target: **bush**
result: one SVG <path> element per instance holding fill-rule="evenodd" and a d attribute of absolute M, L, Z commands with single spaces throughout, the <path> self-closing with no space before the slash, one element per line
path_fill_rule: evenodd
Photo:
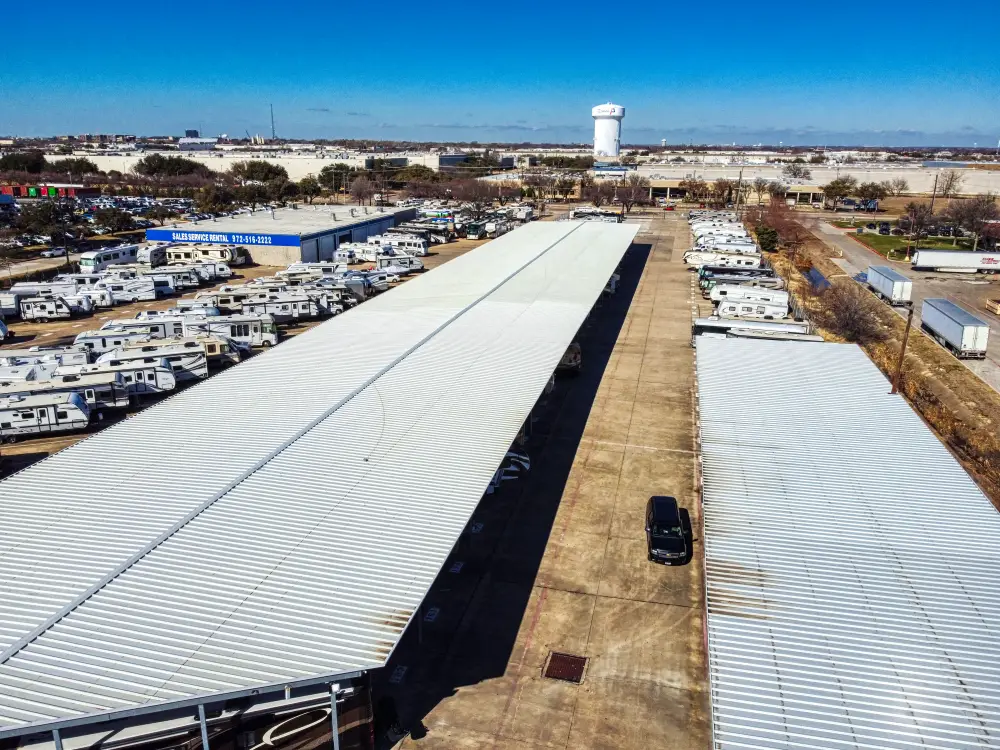
<path fill-rule="evenodd" d="M 758 243 L 762 251 L 769 252 L 774 252 L 777 250 L 779 238 L 778 232 L 774 229 L 766 226 L 759 226 L 756 230 Z"/>

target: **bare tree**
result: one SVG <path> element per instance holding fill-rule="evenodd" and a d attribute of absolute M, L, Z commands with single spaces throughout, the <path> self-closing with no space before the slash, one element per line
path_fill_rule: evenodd
<path fill-rule="evenodd" d="M 365 201 L 371 199 L 375 192 L 375 187 L 373 182 L 366 177 L 361 176 L 354 179 L 350 185 L 350 195 L 361 205 Z"/>
<path fill-rule="evenodd" d="M 785 177 L 791 179 L 799 179 L 806 180 L 811 178 L 811 172 L 805 165 L 796 163 L 790 163 L 783 168 L 782 172 Z"/>
<path fill-rule="evenodd" d="M 570 176 L 566 175 L 558 177 L 555 184 L 555 191 L 565 200 L 572 194 L 576 187 L 577 181 Z"/>
<path fill-rule="evenodd" d="M 778 181 L 773 181 L 768 184 L 768 191 L 772 203 L 778 200 L 783 200 L 788 192 L 788 186 Z"/>
<path fill-rule="evenodd" d="M 588 200 L 596 207 L 611 203 L 615 196 L 616 192 L 616 187 L 611 181 L 605 180 L 597 181 L 588 188 L 585 197 Z"/>
<path fill-rule="evenodd" d="M 709 185 L 706 181 L 696 178 L 688 178 L 680 181 L 678 187 L 685 191 L 687 197 L 693 201 L 703 201 L 707 199 L 710 193 Z"/>
<path fill-rule="evenodd" d="M 756 194 L 759 206 L 763 203 L 763 196 L 768 193 L 769 181 L 762 177 L 756 177 L 751 184 L 752 191 Z"/>
<path fill-rule="evenodd" d="M 951 169 L 941 173 L 938 185 L 939 191 L 942 196 L 948 198 L 957 196 L 961 191 L 964 180 L 964 175 L 957 170 Z"/>
<path fill-rule="evenodd" d="M 864 291 L 858 284 L 848 281 L 837 281 L 821 293 L 820 298 L 822 304 L 821 322 L 828 328 L 848 341 L 862 344 L 884 340 L 885 335 L 880 322 L 880 305 L 872 295 Z"/>
<path fill-rule="evenodd" d="M 622 203 L 625 213 L 630 212 L 632 207 L 637 204 L 643 204 L 649 200 L 650 183 L 649 179 L 635 172 L 631 172 L 625 177 L 624 184 L 618 191 L 618 196 Z"/>
<path fill-rule="evenodd" d="M 995 224 L 1000 218 L 1000 207 L 996 204 L 997 196 L 991 193 L 986 193 L 973 198 L 952 202 L 944 212 L 947 217 L 963 229 L 971 233 L 974 237 L 973 250 L 977 250 L 980 239 L 985 234 L 991 234 L 995 229 Z"/>
<path fill-rule="evenodd" d="M 496 184 L 496 194 L 497 200 L 502 207 L 509 201 L 517 199 L 521 196 L 521 190 L 519 185 L 513 181 L 501 181 Z"/>
<path fill-rule="evenodd" d="M 887 186 L 890 193 L 894 196 L 898 197 L 909 191 L 909 185 L 907 180 L 903 178 L 897 178 L 887 182 Z"/>
<path fill-rule="evenodd" d="M 487 182 L 473 178 L 455 181 L 452 185 L 452 193 L 455 198 L 464 202 L 470 216 L 473 220 L 479 220 L 486 216 L 493 207 L 494 194 L 495 192 Z"/>

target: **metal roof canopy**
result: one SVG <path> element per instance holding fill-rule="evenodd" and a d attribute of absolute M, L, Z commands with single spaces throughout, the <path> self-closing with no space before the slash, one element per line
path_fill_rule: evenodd
<path fill-rule="evenodd" d="M 703 472 L 709 658 L 715 747 L 720 749 L 977 748 L 998 744 L 1000 725 L 1000 516 L 959 464 L 900 397 L 889 395 L 889 383 L 857 346 L 701 338 L 696 342 Z"/>
<path fill-rule="evenodd" d="M 635 225 L 548 221 L 520 228 L 30 467 L 0 483 L 0 739 L 247 692 L 256 687 L 313 682 L 384 665 L 437 574 L 549 377 L 636 233 Z"/>

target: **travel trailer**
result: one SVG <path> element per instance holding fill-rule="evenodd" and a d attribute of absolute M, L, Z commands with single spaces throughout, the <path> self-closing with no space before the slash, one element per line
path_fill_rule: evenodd
<path fill-rule="evenodd" d="M 102 280 L 94 285 L 96 291 L 104 290 L 109 293 L 113 304 L 121 304 L 134 303 L 140 301 L 156 301 L 157 293 L 153 278 L 144 276 L 133 279 L 118 279 L 110 278 Z"/>
<path fill-rule="evenodd" d="M 760 267 L 761 255 L 747 255 L 732 253 L 688 251 L 684 253 L 683 260 L 685 264 L 695 266 L 712 265 L 722 267 L 735 267 L 756 268 Z"/>
<path fill-rule="evenodd" d="M 341 274 L 348 270 L 346 263 L 330 262 L 297 262 L 291 264 L 285 269 L 276 273 L 277 278 L 287 279 L 293 277 L 298 279 L 307 278 L 321 278 L 325 276 L 333 276 Z"/>
<path fill-rule="evenodd" d="M 145 331 L 148 338 L 157 339 L 184 335 L 186 316 L 176 316 L 169 318 L 158 318 L 146 320 L 128 319 L 113 319 L 104 323 L 99 330 L 106 332 L 116 332 Z"/>
<path fill-rule="evenodd" d="M 746 301 L 730 301 L 726 300 L 719 303 L 716 310 L 719 316 L 730 318 L 747 318 L 769 320 L 780 320 L 788 317 L 788 309 L 787 304 L 776 304 L 764 302 Z"/>
<path fill-rule="evenodd" d="M 425 270 L 422 262 L 419 258 L 403 255 L 387 256 L 380 257 L 375 260 L 374 270 L 381 271 L 389 274 L 404 275 Z"/>
<path fill-rule="evenodd" d="M 57 319 L 68 319 L 78 315 L 90 313 L 93 309 L 93 302 L 88 296 L 79 295 L 73 298 L 57 297 L 37 297 L 20 300 L 20 317 L 24 320 L 36 320 L 40 322 L 46 322 Z"/>
<path fill-rule="evenodd" d="M 202 379 L 208 376 L 208 364 L 207 357 L 204 347 L 192 347 L 175 344 L 163 344 L 152 348 L 132 349 L 123 348 L 106 352 L 98 357 L 97 362 L 140 360 L 150 358 L 158 360 L 162 359 L 168 362 L 178 383 L 193 380 Z"/>
<path fill-rule="evenodd" d="M 145 270 L 140 271 L 140 276 L 150 276 L 156 279 L 168 279 L 173 290 L 192 289 L 198 288 L 200 284 L 200 278 L 196 273 L 188 269 L 180 268 L 173 268 L 169 266 L 163 266 L 158 268 Z"/>
<path fill-rule="evenodd" d="M 246 252 L 244 248 L 236 246 L 218 245 L 171 245 L 164 248 L 167 262 L 188 263 L 202 261 L 218 261 L 230 265 L 241 265 L 246 262 Z"/>
<path fill-rule="evenodd" d="M 279 334 L 274 318 L 267 314 L 247 314 L 239 313 L 201 318 L 190 317 L 186 324 L 189 334 L 209 334 L 227 339 L 235 343 L 241 349 L 246 350 L 252 347 L 270 347 L 278 344 Z"/>
<path fill-rule="evenodd" d="M 153 267 L 165 265 L 167 261 L 167 251 L 163 246 L 155 245 L 142 247 L 138 250 L 137 257 L 137 262 Z"/>
<path fill-rule="evenodd" d="M 117 373 L 59 374 L 58 370 L 46 379 L 40 380 L 28 380 L 0 385 L 0 398 L 16 395 L 24 396 L 75 392 L 81 395 L 92 413 L 97 413 L 105 409 L 120 409 L 129 407 L 129 396 L 121 375 Z"/>
<path fill-rule="evenodd" d="M 165 346 L 174 346 L 185 347 L 198 350 L 204 350 L 210 367 L 224 368 L 239 363 L 241 359 L 240 351 L 235 342 L 223 336 L 196 332 L 192 335 L 158 340 L 151 342 L 140 342 L 129 344 L 117 351 L 140 351 L 151 353 L 161 349 Z"/>
<path fill-rule="evenodd" d="M 81 347 L 93 353 L 102 353 L 124 345 L 129 342 L 146 341 L 153 337 L 151 333 L 146 327 L 141 329 L 119 330 L 105 330 L 107 329 L 84 331 L 75 337 L 74 343 L 75 347 Z"/>
<path fill-rule="evenodd" d="M 765 302 L 788 306 L 789 300 L 788 292 L 757 287 L 737 285 L 724 284 L 714 286 L 710 292 L 710 299 L 715 302 L 730 301 Z"/>
<path fill-rule="evenodd" d="M 36 346 L 22 349 L 6 349 L 0 350 L 0 363 L 10 366 L 15 365 L 23 365 L 52 362 L 56 365 L 67 365 L 86 364 L 90 362 L 88 350 L 78 347 L 44 347 Z"/>
<path fill-rule="evenodd" d="M 424 256 L 428 255 L 427 241 L 421 238 L 406 234 L 387 234 L 381 235 L 374 235 L 367 238 L 367 244 L 377 247 L 383 247 L 387 245 L 398 251 L 414 256 Z"/>
<path fill-rule="evenodd" d="M 106 373 L 119 373 L 129 395 L 135 397 L 160 394 L 174 390 L 176 386 L 176 379 L 169 362 L 162 358 L 149 357 L 144 359 L 135 359 L 123 360 L 111 359 L 91 364 L 59 367 L 59 375 L 84 375 Z"/>
<path fill-rule="evenodd" d="M 136 262 L 140 245 L 121 245 L 121 246 L 86 252 L 80 255 L 79 266 L 82 273 L 95 273 L 103 270 L 113 264 Z"/>
<path fill-rule="evenodd" d="M 289 292 L 285 293 L 268 295 L 264 298 L 256 298 L 245 300 L 242 304 L 243 314 L 270 315 L 279 324 L 295 320 L 312 320 L 337 314 L 344 310 L 341 306 L 330 302 L 329 297 L 325 295 L 308 295 Z"/>
<path fill-rule="evenodd" d="M 807 322 L 793 321 L 769 322 L 761 320 L 751 320 L 735 318 L 722 318 L 717 315 L 705 318 L 699 318 L 694 321 L 692 331 L 694 336 L 710 333 L 716 334 L 720 333 L 725 334 L 734 329 L 799 334 L 808 334 L 812 331 L 810 326 Z"/>
<path fill-rule="evenodd" d="M 90 410 L 81 396 L 75 392 L 67 393 L 49 393 L 33 396 L 14 396 L 0 397 L 0 439 L 9 443 L 43 434 L 63 433 L 83 430 L 88 426 L 90 419 Z"/>

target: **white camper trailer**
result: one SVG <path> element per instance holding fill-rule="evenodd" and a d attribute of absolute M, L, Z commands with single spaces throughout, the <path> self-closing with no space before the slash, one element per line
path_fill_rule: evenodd
<path fill-rule="evenodd" d="M 106 352 L 98 357 L 97 362 L 118 361 L 126 361 L 131 359 L 142 360 L 146 358 L 165 359 L 169 364 L 178 382 L 201 379 L 208 377 L 208 364 L 207 357 L 204 347 L 191 347 L 174 344 L 156 346 L 151 350 L 144 347 L 140 349 L 118 349 Z"/>
<path fill-rule="evenodd" d="M 706 252 L 692 250 L 684 253 L 683 260 L 685 264 L 698 267 L 706 265 L 711 265 L 719 267 L 732 267 L 759 268 L 761 263 L 761 255 L 745 255 L 736 253 Z"/>
<path fill-rule="evenodd" d="M 73 391 L 68 393 L 55 393 L 33 396 L 16 396 L 0 397 L 0 439 L 10 443 L 37 435 L 72 432 L 84 429 L 88 426 L 90 418 L 90 410 L 81 396 Z"/>
<path fill-rule="evenodd" d="M 394 249 L 412 256 L 426 256 L 428 252 L 427 240 L 412 235 L 404 234 L 385 234 L 383 235 L 375 235 L 367 238 L 367 244 L 375 246 L 382 246 L 389 245 Z"/>
<path fill-rule="evenodd" d="M 140 247 L 137 254 L 137 262 L 153 267 L 161 266 L 167 263 L 167 252 L 165 247 L 158 245 L 148 245 L 150 246 Z"/>
<path fill-rule="evenodd" d="M 256 298 L 245 300 L 242 304 L 243 314 L 270 315 L 279 324 L 295 320 L 312 320 L 337 314 L 343 311 L 342 306 L 331 303 L 326 295 L 313 295 L 289 293 L 267 295 L 265 298 Z"/>
<path fill-rule="evenodd" d="M 200 280 L 197 274 L 190 270 L 185 268 L 173 268 L 169 266 L 163 266 L 158 268 L 145 270 L 140 271 L 140 276 L 150 276 L 156 279 L 164 279 L 169 280 L 172 290 L 193 289 L 198 288 L 200 284 Z"/>
<path fill-rule="evenodd" d="M 727 301 L 720 302 L 717 308 L 717 314 L 722 317 L 729 318 L 743 318 L 769 320 L 782 320 L 788 317 L 788 309 L 787 304 L 775 304 L 766 302 L 744 301 Z"/>
<path fill-rule="evenodd" d="M 149 340 L 152 336 L 148 329 L 119 330 L 108 330 L 104 329 L 85 331 L 75 337 L 74 346 L 83 348 L 93 353 L 102 353 L 124 345 L 129 342 Z"/>
<path fill-rule="evenodd" d="M 787 307 L 789 302 L 788 292 L 772 289 L 750 286 L 723 284 L 712 287 L 710 291 L 710 299 L 715 302 L 730 301 L 755 302 L 764 302 Z"/>
<path fill-rule="evenodd" d="M 60 375 L 87 375 L 105 373 L 116 373 L 121 376 L 124 386 L 130 396 L 142 396 L 159 394 L 171 391 L 176 387 L 176 378 L 168 361 L 162 358 L 151 357 L 143 359 L 118 360 L 112 359 L 92 364 L 60 367 L 56 373 Z"/>
<path fill-rule="evenodd" d="M 88 350 L 78 347 L 45 347 L 35 346 L 21 349 L 6 349 L 0 350 L 0 363 L 9 366 L 52 363 L 56 365 L 73 365 L 90 363 Z"/>
<path fill-rule="evenodd" d="M 223 337 L 232 341 L 244 350 L 254 347 L 271 347 L 278 343 L 279 334 L 274 318 L 268 314 L 245 314 L 241 312 L 233 314 L 201 318 L 191 317 L 186 322 L 188 333 L 200 333 Z"/>
<path fill-rule="evenodd" d="M 57 370 L 46 379 L 11 382 L 0 386 L 0 398 L 16 395 L 36 395 L 77 392 L 82 396 L 91 412 L 95 413 L 105 409 L 121 409 L 129 406 L 129 397 L 122 378 L 118 373 L 66 374 L 59 374 Z"/>
<path fill-rule="evenodd" d="M 140 351 L 152 354 L 166 346 L 184 347 L 196 350 L 204 350 L 210 367 L 215 366 L 222 368 L 237 364 L 241 361 L 240 351 L 235 342 L 223 336 L 205 333 L 195 332 L 188 336 L 163 339 L 152 342 L 139 342 L 130 344 L 118 350 L 127 352 Z"/>
<path fill-rule="evenodd" d="M 93 308 L 93 303 L 89 297 L 81 296 L 69 299 L 62 297 L 37 297 L 20 300 L 20 315 L 23 320 L 36 320 L 40 322 L 47 322 L 51 320 L 72 318 L 76 315 L 89 313 Z"/>
<path fill-rule="evenodd" d="M 383 256 L 376 259 L 374 269 L 380 271 L 400 276 L 425 270 L 422 262 L 419 258 L 403 255 L 397 255 L 393 256 Z"/>
<path fill-rule="evenodd" d="M 146 276 L 133 279 L 119 279 L 109 278 L 101 281 L 94 285 L 94 290 L 104 290 L 109 293 L 113 304 L 121 304 L 134 303 L 140 301 L 156 301 L 157 293 L 153 278 Z"/>

